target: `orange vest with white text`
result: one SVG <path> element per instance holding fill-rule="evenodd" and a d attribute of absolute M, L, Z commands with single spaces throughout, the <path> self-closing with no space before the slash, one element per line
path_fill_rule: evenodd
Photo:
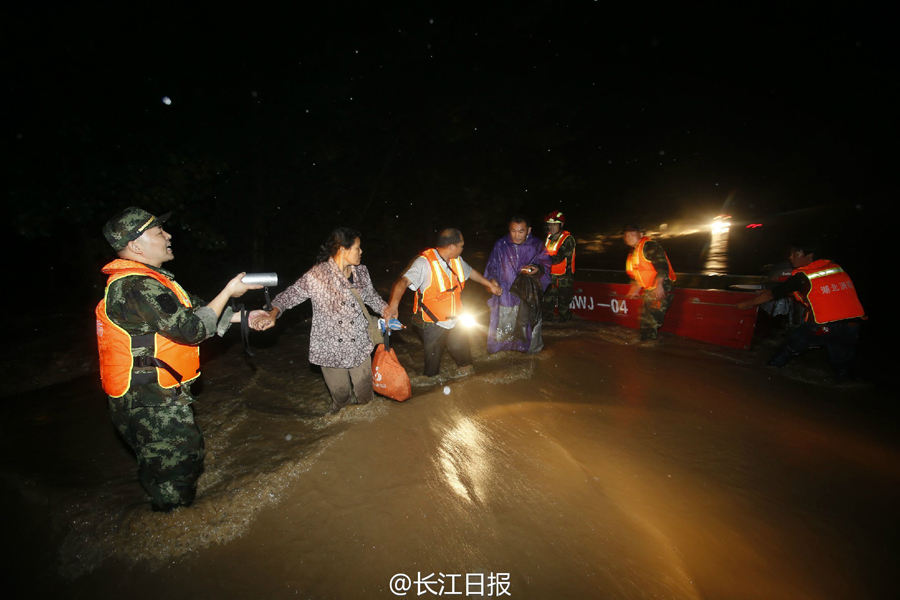
<path fill-rule="evenodd" d="M 801 273 L 807 277 L 811 287 L 805 298 L 795 291 L 795 297 L 808 308 L 807 319 L 819 324 L 859 317 L 864 317 L 865 313 L 857 295 L 852 281 L 839 265 L 827 260 L 816 260 L 808 265 L 795 269 L 792 274 Z"/>
<path fill-rule="evenodd" d="M 562 231 L 558 239 L 554 241 L 548 234 L 545 244 L 548 255 L 552 257 L 557 255 L 562 244 L 567 238 L 571 236 L 570 232 L 566 231 Z M 551 275 L 564 275 L 567 269 L 567 265 L 571 262 L 571 273 L 574 273 L 575 252 L 573 251 L 572 257 L 568 257 L 564 260 L 551 266 Z"/>
<path fill-rule="evenodd" d="M 628 257 L 626 263 L 626 270 L 629 276 L 642 286 L 645 289 L 654 289 L 656 286 L 655 282 L 657 275 L 657 271 L 653 264 L 644 257 L 643 248 L 646 242 L 651 240 L 647 237 L 643 237 L 632 252 Z M 674 271 L 666 254 L 666 259 L 668 266 L 668 279 L 674 282 L 676 279 Z"/>
<path fill-rule="evenodd" d="M 100 375 L 104 392 L 113 397 L 121 397 L 129 390 L 134 367 L 132 336 L 109 318 L 106 309 L 107 297 L 111 284 L 118 279 L 131 276 L 142 276 L 151 277 L 173 292 L 183 306 L 190 308 L 191 303 L 187 293 L 176 283 L 164 275 L 136 261 L 117 259 L 103 267 L 102 272 L 109 274 L 104 298 L 95 309 L 100 365 Z M 172 388 L 195 379 L 199 376 L 199 347 L 179 343 L 154 333 L 153 338 L 153 357 L 167 363 L 184 378 L 180 383 L 164 368 L 156 368 L 157 374 L 156 381 L 162 388 Z"/>
<path fill-rule="evenodd" d="M 461 292 L 465 284 L 461 259 L 455 258 L 448 263 L 454 275 L 450 278 L 440 264 L 445 260 L 439 256 L 436 248 L 424 251 L 421 255 L 428 261 L 431 272 L 431 277 L 428 286 L 415 294 L 414 307 L 414 314 L 420 314 L 422 319 L 427 322 L 444 321 L 459 316 L 462 307 L 461 298 Z M 429 313 L 420 307 L 423 303 L 435 318 L 428 314 Z"/>

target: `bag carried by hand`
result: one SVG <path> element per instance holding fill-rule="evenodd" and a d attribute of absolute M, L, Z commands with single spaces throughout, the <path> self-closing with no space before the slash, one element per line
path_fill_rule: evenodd
<path fill-rule="evenodd" d="M 398 359 L 394 350 L 390 348 L 389 334 L 386 330 L 383 336 L 383 344 L 378 344 L 372 363 L 372 382 L 374 391 L 383 396 L 399 401 L 404 401 L 412 396 L 411 383 L 408 375 Z"/>

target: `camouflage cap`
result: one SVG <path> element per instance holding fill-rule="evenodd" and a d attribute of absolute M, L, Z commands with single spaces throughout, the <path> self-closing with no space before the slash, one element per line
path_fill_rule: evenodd
<path fill-rule="evenodd" d="M 124 249 L 129 242 L 138 238 L 148 229 L 161 225 L 170 217 L 172 213 L 167 213 L 158 217 L 138 207 L 129 207 L 107 222 L 103 228 L 103 233 L 106 239 L 117 252 Z"/>

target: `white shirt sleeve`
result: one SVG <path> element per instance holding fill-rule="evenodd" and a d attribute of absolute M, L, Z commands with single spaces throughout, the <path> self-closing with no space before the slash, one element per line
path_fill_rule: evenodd
<path fill-rule="evenodd" d="M 408 270 L 404 275 L 410 282 L 409 289 L 414 290 L 419 290 L 425 287 L 430 281 L 431 274 L 430 267 L 426 258 L 420 255 L 412 264 Z"/>

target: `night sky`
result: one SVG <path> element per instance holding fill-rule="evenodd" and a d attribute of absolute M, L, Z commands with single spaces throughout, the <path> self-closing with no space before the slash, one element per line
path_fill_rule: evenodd
<path fill-rule="evenodd" d="M 179 279 L 213 291 L 237 270 L 279 270 L 296 277 L 310 266 L 316 248 L 334 225 L 360 227 L 371 259 L 400 262 L 431 242 L 436 228 L 455 224 L 474 242 L 498 238 L 510 213 L 521 212 L 535 219 L 552 209 L 562 208 L 580 233 L 613 233 L 627 221 L 646 223 L 709 217 L 724 209 L 742 223 L 813 209 L 835 215 L 855 235 L 889 197 L 885 184 L 893 117 L 886 106 L 893 96 L 885 16 L 856 5 L 816 5 L 810 8 L 718 7 L 703 10 L 628 8 L 610 2 L 478 3 L 409 2 L 369 5 L 292 3 L 290 9 L 214 4 L 185 8 L 163 2 L 98 9 L 68 2 L 5 9 L 3 142 L 8 152 L 6 186 L 13 208 L 7 227 L 20 252 L 13 276 L 39 276 L 51 293 L 70 288 L 95 303 L 102 280 L 96 274 L 109 255 L 99 227 L 120 209 L 135 204 L 157 213 L 172 211 Z"/>

